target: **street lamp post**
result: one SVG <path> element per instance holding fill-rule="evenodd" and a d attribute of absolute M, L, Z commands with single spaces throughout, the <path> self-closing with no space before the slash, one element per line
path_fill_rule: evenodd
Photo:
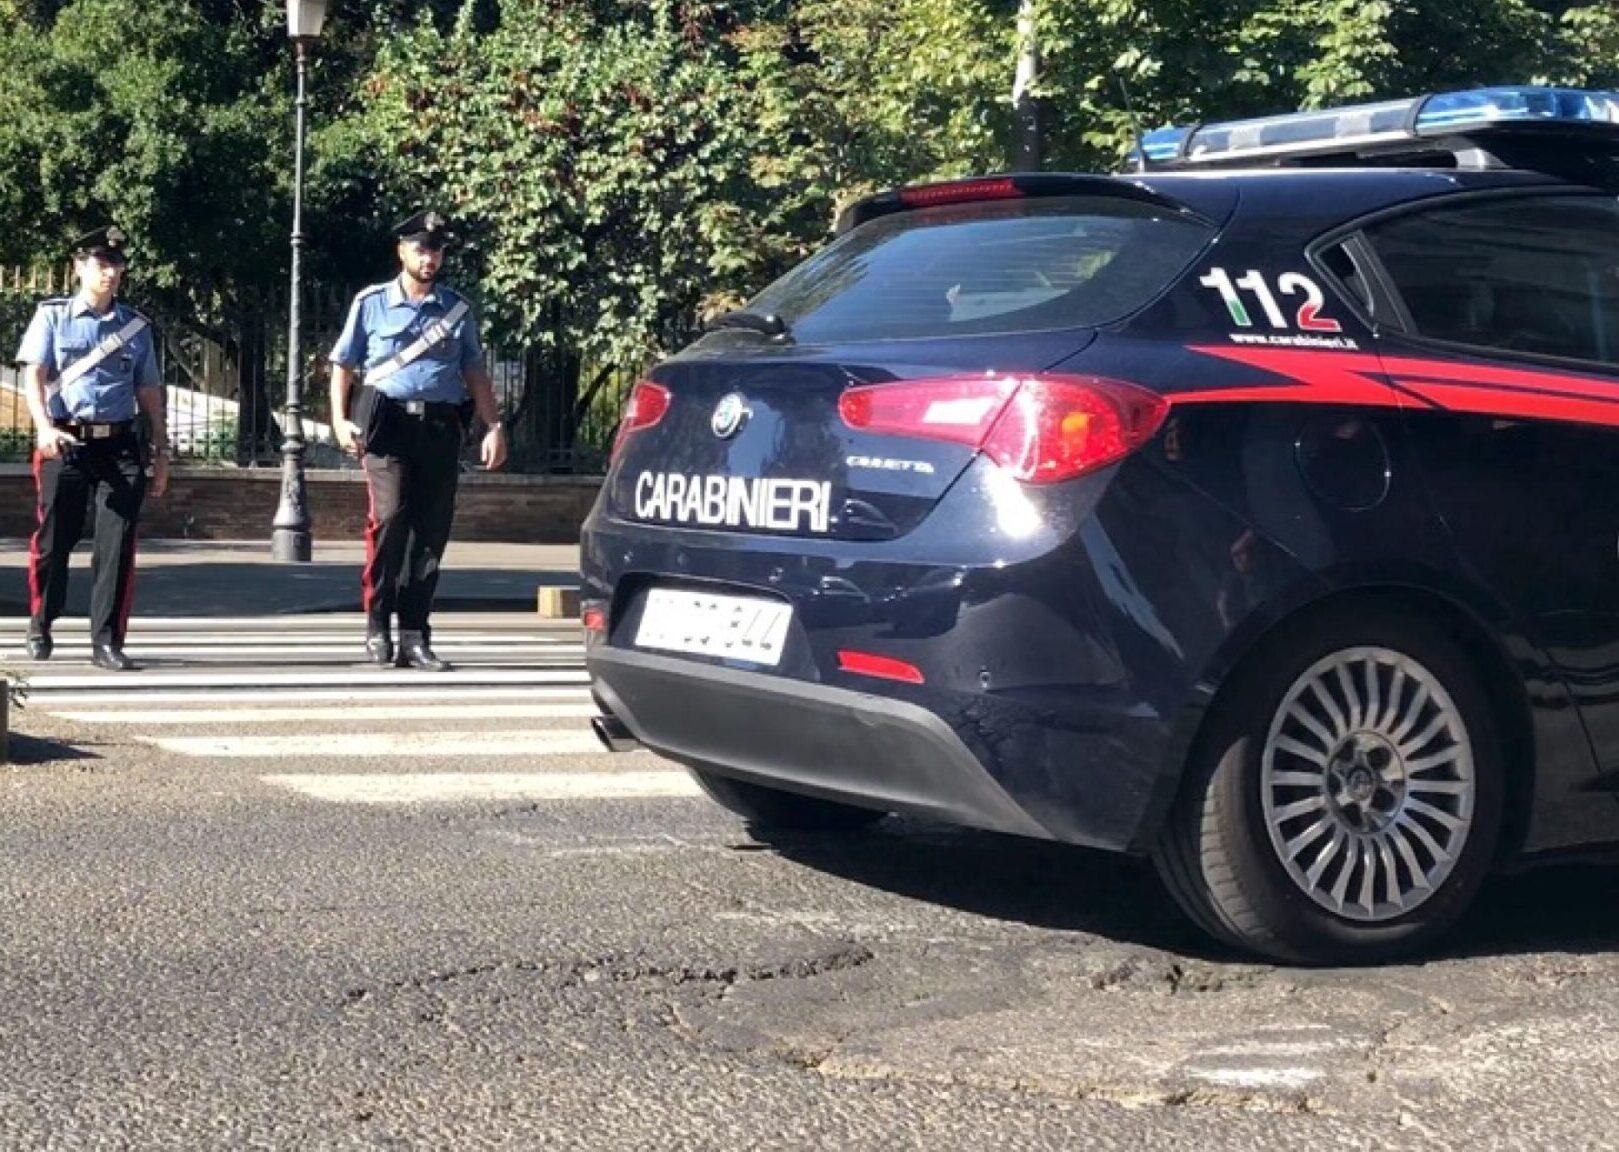
<path fill-rule="evenodd" d="M 326 16 L 327 0 L 287 0 L 287 29 L 295 50 L 297 84 L 295 136 L 296 140 L 293 227 L 291 239 L 291 264 L 285 417 L 286 433 L 282 446 L 283 464 L 280 499 L 273 523 L 272 558 L 278 561 L 308 562 L 312 553 L 312 528 L 307 506 L 304 464 L 305 444 L 302 425 L 301 280 L 301 258 L 304 241 L 302 214 L 304 166 L 307 58 L 310 45 L 319 37 Z"/>

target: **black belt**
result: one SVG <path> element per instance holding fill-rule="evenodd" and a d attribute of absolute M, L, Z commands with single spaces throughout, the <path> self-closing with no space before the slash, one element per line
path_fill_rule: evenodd
<path fill-rule="evenodd" d="M 61 421 L 53 422 L 54 427 L 66 432 L 82 441 L 116 438 L 132 431 L 134 426 L 134 420 L 111 422 Z"/>
<path fill-rule="evenodd" d="M 431 420 L 460 420 L 462 404 L 456 403 L 419 400 L 401 400 L 384 396 L 383 399 L 391 406 L 406 415 Z"/>

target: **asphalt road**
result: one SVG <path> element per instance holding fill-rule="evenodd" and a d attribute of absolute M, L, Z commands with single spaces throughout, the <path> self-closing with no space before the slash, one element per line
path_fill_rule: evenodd
<path fill-rule="evenodd" d="M 1216 951 L 1186 928 L 1147 866 L 1105 855 L 896 819 L 864 834 L 755 840 L 650 753 L 612 757 L 587 749 L 576 634 L 522 617 L 465 616 L 441 622 L 442 646 L 462 667 L 442 679 L 361 670 L 348 663 L 359 625 L 350 617 L 137 630 L 129 648 L 149 670 L 117 679 L 76 663 L 73 639 L 39 676 L 0 787 L 0 1147 L 531 1148 L 1590 1148 L 1619 1146 L 1618 870 L 1578 866 L 1497 879 L 1448 952 L 1421 962 L 1370 970 L 1285 970 Z M 15 648 L 15 631 L 0 631 L 0 665 Z M 243 633 L 263 659 L 239 665 Z"/>

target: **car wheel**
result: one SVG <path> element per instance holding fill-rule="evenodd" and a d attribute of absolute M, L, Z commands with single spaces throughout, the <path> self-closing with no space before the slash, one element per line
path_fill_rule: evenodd
<path fill-rule="evenodd" d="M 749 825 L 762 831 L 777 830 L 831 831 L 854 830 L 868 826 L 884 818 L 885 812 L 843 804 L 736 780 L 713 771 L 687 766 L 705 793 L 717 803 L 745 819 Z"/>
<path fill-rule="evenodd" d="M 1501 817 L 1504 773 L 1488 700 L 1465 656 L 1440 630 L 1413 614 L 1323 616 L 1254 656 L 1217 700 L 1155 854 L 1158 871 L 1179 903 L 1203 929 L 1228 943 L 1287 961 L 1315 963 L 1376 961 L 1417 949 L 1451 926 L 1475 897 L 1494 855 Z"/>

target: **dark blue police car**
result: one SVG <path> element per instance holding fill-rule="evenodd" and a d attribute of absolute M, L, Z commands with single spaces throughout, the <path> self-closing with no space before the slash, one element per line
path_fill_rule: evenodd
<path fill-rule="evenodd" d="M 1150 134 L 1131 175 L 1013 175 L 902 189 L 851 206 L 834 242 L 637 385 L 582 547 L 588 663 L 606 740 L 643 745 L 687 765 L 712 798 L 760 826 L 847 829 L 899 811 L 996 830 L 1148 855 L 1195 922 L 1222 940 L 1288 960 L 1361 960 L 1421 946 L 1459 917 L 1494 864 L 1619 839 L 1619 93 L 1505 87 Z"/>

